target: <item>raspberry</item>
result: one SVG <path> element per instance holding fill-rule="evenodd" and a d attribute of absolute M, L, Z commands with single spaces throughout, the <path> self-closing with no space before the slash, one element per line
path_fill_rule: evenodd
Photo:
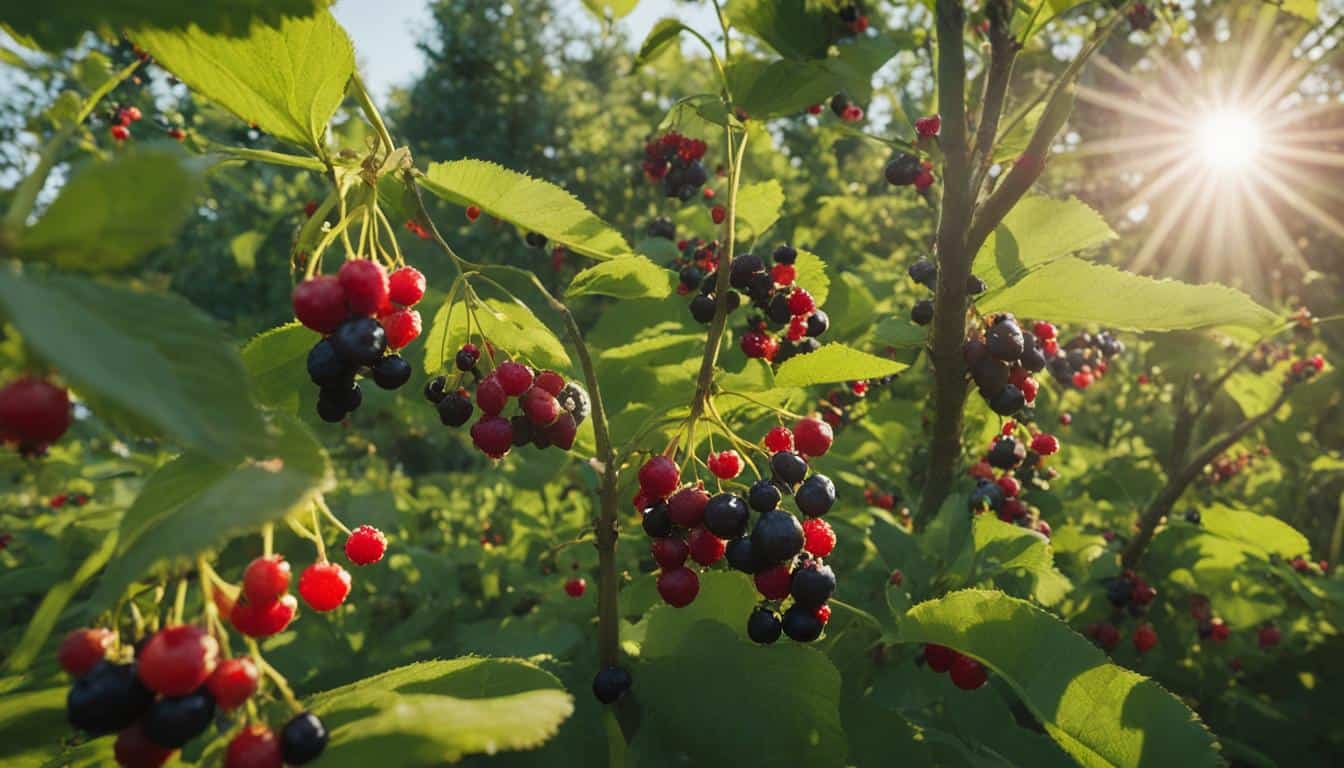
<path fill-rule="evenodd" d="M 381 264 L 367 259 L 353 259 L 342 264 L 337 276 L 340 284 L 345 293 L 346 303 L 351 312 L 359 315 L 372 316 L 389 300 L 389 286 L 387 273 Z"/>
<path fill-rule="evenodd" d="M 566 594 L 572 598 L 579 598 L 586 592 L 586 580 L 582 578 L 571 578 L 565 582 L 564 587 Z"/>
<path fill-rule="evenodd" d="M 711 217 L 715 225 L 722 224 L 726 217 L 726 207 L 720 204 L 716 204 L 711 209 Z"/>
<path fill-rule="evenodd" d="M 284 595 L 280 599 L 267 604 L 256 604 L 240 600 L 235 603 L 229 613 L 230 621 L 239 632 L 249 637 L 260 638 L 268 637 L 284 630 L 295 617 L 298 605 L 297 600 L 293 595 Z"/>
<path fill-rule="evenodd" d="M 130 130 L 124 125 L 117 124 L 110 127 L 109 132 L 112 138 L 118 142 L 123 142 L 130 138 Z"/>
<path fill-rule="evenodd" d="M 280 555 L 273 555 L 269 557 L 259 557 L 253 560 L 244 571 L 242 590 L 243 594 L 250 603 L 267 604 L 275 601 L 287 591 L 291 576 L 291 565 Z"/>
<path fill-rule="evenodd" d="M 1051 323 L 1044 321 L 1036 321 L 1033 326 L 1033 330 L 1035 337 L 1041 341 L 1047 341 L 1054 340 L 1057 335 L 1057 329 Z"/>
<path fill-rule="evenodd" d="M 224 710 L 231 710 L 240 706 L 256 692 L 258 686 L 259 676 L 257 668 L 250 658 L 243 657 L 224 660 L 218 665 L 206 684 L 218 707 Z"/>
<path fill-rule="evenodd" d="M 174 750 L 156 744 L 147 737 L 141 725 L 137 723 L 120 731 L 114 743 L 113 753 L 116 764 L 125 768 L 158 768 L 163 765 L 172 757 Z"/>
<path fill-rule="evenodd" d="M 956 651 L 944 646 L 935 644 L 925 644 L 924 649 L 924 658 L 930 669 L 938 673 L 948 672 L 958 655 Z"/>
<path fill-rule="evenodd" d="M 1257 638 L 1258 644 L 1261 649 L 1267 649 L 1278 645 L 1281 641 L 1281 631 L 1276 627 L 1272 625 L 1265 625 L 1259 629 Z"/>
<path fill-rule="evenodd" d="M 815 609 L 814 614 L 817 620 L 823 625 L 829 622 L 829 618 L 831 617 L 831 610 L 829 604 L 824 604 Z"/>
<path fill-rule="evenodd" d="M 58 509 L 64 506 L 68 499 L 67 494 L 59 494 L 50 498 L 48 505 L 54 509 Z"/>
<path fill-rule="evenodd" d="M 545 427 L 555 423 L 561 414 L 561 408 L 559 402 L 553 394 L 534 385 L 521 398 L 522 409 L 529 422 L 537 426 Z"/>
<path fill-rule="evenodd" d="M 1093 383 L 1094 377 L 1089 373 L 1085 371 L 1079 371 L 1073 375 L 1072 380 L 1073 385 L 1080 389 L 1085 389 Z M 1141 377 L 1140 384 L 1145 383 L 1142 379 L 1147 377 Z"/>
<path fill-rule="evenodd" d="M 697 528 L 689 535 L 689 551 L 691 558 L 701 565 L 708 566 L 722 559 L 726 551 L 726 543 L 712 533 L 703 528 Z"/>
<path fill-rule="evenodd" d="M 703 522 L 705 509 L 710 497 L 709 493 L 700 487 L 688 486 L 676 492 L 667 501 L 667 514 L 672 523 L 690 529 L 700 526 Z"/>
<path fill-rule="evenodd" d="M 71 412 L 69 396 L 66 390 L 34 377 L 23 377 L 0 389 L 0 432 L 5 439 L 19 442 L 21 446 L 44 446 L 58 440 L 71 425 Z"/>
<path fill-rule="evenodd" d="M 410 307 L 416 304 L 422 299 L 426 289 L 426 280 L 423 274 L 415 268 L 410 266 L 405 266 L 392 273 L 389 277 L 389 300 L 406 307 Z"/>
<path fill-rule="evenodd" d="M 899 569 L 894 569 L 889 577 L 889 585 L 900 586 L 903 584 L 904 578 L 903 572 Z"/>
<path fill-rule="evenodd" d="M 331 611 L 341 605 L 349 594 L 351 581 L 350 574 L 337 564 L 326 562 L 312 564 L 301 573 L 298 589 L 299 593 L 310 608 L 319 612 Z"/>
<path fill-rule="evenodd" d="M 763 441 L 766 448 L 772 453 L 784 451 L 792 451 L 794 448 L 794 436 L 792 431 L 788 427 L 779 426 L 773 428 L 768 432 Z"/>
<path fill-rule="evenodd" d="M 707 461 L 707 466 L 714 475 L 722 479 L 732 479 L 737 477 L 743 469 L 741 456 L 734 450 L 726 450 L 715 454 L 709 454 Z"/>
<path fill-rule="evenodd" d="M 104 660 L 116 637 L 115 633 L 103 628 L 83 628 L 73 630 L 66 635 L 57 651 L 57 658 L 62 669 L 75 678 L 83 677 L 100 662 Z"/>
<path fill-rule="evenodd" d="M 381 322 L 385 330 L 387 346 L 392 349 L 399 349 L 407 345 L 421 334 L 422 328 L 422 322 L 420 314 L 417 310 L 409 309 L 401 309 L 393 312 L 384 317 Z"/>
<path fill-rule="evenodd" d="M 699 589 L 699 580 L 695 572 L 684 567 L 663 571 L 657 578 L 657 589 L 662 599 L 668 604 L 679 608 L 690 604 L 697 596 Z"/>
<path fill-rule="evenodd" d="M 1006 475 L 997 480 L 997 485 L 1003 492 L 1006 497 L 1011 498 L 1017 497 L 1021 490 L 1021 484 L 1014 476 Z"/>
<path fill-rule="evenodd" d="M 836 536 L 832 528 L 825 520 L 818 518 L 804 520 L 803 527 L 805 538 L 805 549 L 810 553 L 819 557 L 826 557 L 832 552 L 836 544 Z"/>
<path fill-rule="evenodd" d="M 137 673 L 141 681 L 151 690 L 168 697 L 186 696 L 201 686 L 213 672 L 217 663 L 219 648 L 216 639 L 201 628 L 189 625 L 175 625 L 156 632 L 138 655 Z"/>
<path fill-rule="evenodd" d="M 1060 447 L 1058 439 L 1052 435 L 1047 433 L 1040 433 L 1033 437 L 1030 449 L 1043 456 L 1048 456 L 1057 453 Z"/>
<path fill-rule="evenodd" d="M 356 565 L 365 565 L 375 563 L 381 560 L 385 554 L 387 543 L 385 535 L 376 527 L 369 525 L 361 525 L 349 534 L 344 548 L 347 558 Z"/>
<path fill-rule="evenodd" d="M 809 315 L 801 315 L 792 317 L 789 323 L 786 335 L 789 341 L 796 342 L 801 341 L 807 334 Z"/>
<path fill-rule="evenodd" d="M 922 117 L 915 120 L 914 126 L 919 137 L 926 138 L 935 136 L 940 132 L 941 124 L 941 116 L 936 114 L 930 116 Z"/>
<path fill-rule="evenodd" d="M 512 446 L 513 438 L 512 426 L 509 420 L 495 416 L 485 416 L 471 427 L 470 434 L 474 445 L 485 454 L 491 458 L 498 459 L 506 455 Z"/>
<path fill-rule="evenodd" d="M 987 680 L 987 673 L 984 667 L 978 661 L 958 653 L 949 670 L 949 675 L 954 685 L 963 690 L 975 690 L 982 686 Z"/>
<path fill-rule="evenodd" d="M 758 331 L 751 331 L 746 333 L 741 337 L 740 346 L 743 352 L 748 358 L 770 360 L 773 356 L 772 347 L 777 351 L 777 342 L 770 336 Z"/>
<path fill-rule="evenodd" d="M 830 426 L 821 420 L 814 418 L 800 419 L 794 426 L 793 433 L 798 452 L 808 457 L 816 457 L 824 455 L 829 449 L 833 441 L 833 432 Z"/>
<path fill-rule="evenodd" d="M 805 315 L 812 312 L 816 309 L 815 301 L 810 293 L 804 289 L 797 288 L 789 294 L 787 301 L 787 305 L 790 312 L 793 316 Z"/>
<path fill-rule="evenodd" d="M 788 596 L 792 579 L 792 575 L 787 564 L 780 564 L 754 575 L 754 582 L 758 592 L 768 599 L 782 599 Z"/>
<path fill-rule="evenodd" d="M 280 743 L 273 731 L 261 724 L 253 724 L 243 729 L 229 742 L 224 759 L 224 768 L 282 768 L 283 760 Z"/>
<path fill-rule="evenodd" d="M 296 286 L 292 295 L 292 303 L 296 318 L 305 326 L 319 333 L 326 334 L 333 332 L 349 315 L 346 303 L 345 291 L 338 279 L 332 276 L 317 276 L 306 280 Z"/>
<path fill-rule="evenodd" d="M 1029 403 L 1034 402 L 1039 390 L 1039 386 L 1035 379 L 1028 377 L 1019 385 L 1019 389 L 1023 394 L 1024 399 Z"/>
<path fill-rule="evenodd" d="M 655 561 L 660 568 L 668 570 L 682 567 L 690 554 L 690 550 L 686 541 L 677 536 L 656 538 L 651 542 L 650 551 Z"/>
<path fill-rule="evenodd" d="M 932 173 L 927 170 L 923 170 L 915 178 L 913 184 L 916 190 L 921 192 L 926 190 L 933 185 L 935 179 Z"/>
<path fill-rule="evenodd" d="M 680 472 L 676 464 L 666 456 L 658 455 L 649 459 L 638 471 L 638 481 L 641 488 L 650 498 L 662 499 L 667 497 L 675 491 L 679 482 Z"/>
<path fill-rule="evenodd" d="M 501 364 L 493 374 L 507 395 L 513 397 L 521 395 L 532 386 L 534 376 L 532 371 L 526 366 L 510 360 Z"/>
<path fill-rule="evenodd" d="M 1145 653 L 1153 648 L 1157 643 L 1158 638 L 1156 632 L 1150 624 L 1142 624 L 1136 628 L 1132 640 L 1137 651 L 1141 654 Z"/>
<path fill-rule="evenodd" d="M 473 222 L 477 220 L 481 214 L 481 210 L 478 206 L 474 205 L 468 205 L 465 211 L 465 215 L 469 222 Z"/>
<path fill-rule="evenodd" d="M 775 284 L 785 286 L 792 285 L 796 279 L 796 269 L 794 265 L 790 264 L 776 264 L 771 271 L 771 278 Z"/>

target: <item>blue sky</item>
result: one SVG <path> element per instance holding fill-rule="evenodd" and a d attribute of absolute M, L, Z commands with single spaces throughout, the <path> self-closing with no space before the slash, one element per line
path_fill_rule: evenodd
<path fill-rule="evenodd" d="M 428 21 L 427 0 L 338 0 L 333 12 L 353 38 L 361 71 L 370 87 L 379 98 L 385 96 L 391 87 L 408 83 L 423 65 L 415 44 Z M 657 20 L 666 16 L 675 16 L 708 34 L 718 28 L 709 1 L 692 4 L 670 0 L 642 0 L 631 14 L 619 22 L 634 45 L 638 44 Z M 588 13 L 579 0 L 557 0 L 557 5 L 569 13 Z"/>

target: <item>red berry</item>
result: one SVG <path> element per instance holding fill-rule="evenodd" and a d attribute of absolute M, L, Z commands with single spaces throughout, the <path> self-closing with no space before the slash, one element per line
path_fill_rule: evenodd
<path fill-rule="evenodd" d="M 661 597 L 666 603 L 679 608 L 690 604 L 697 596 L 699 589 L 699 580 L 695 572 L 685 567 L 665 570 L 657 577 L 657 588 Z"/>
<path fill-rule="evenodd" d="M 1059 415 L 1059 423 L 1063 426 L 1069 426 L 1072 421 L 1072 414 L 1066 412 Z"/>
<path fill-rule="evenodd" d="M 867 381 L 854 381 L 849 384 L 850 389 L 856 396 L 863 397 L 866 393 L 868 391 L 869 385 Z"/>
<path fill-rule="evenodd" d="M 803 524 L 806 551 L 818 557 L 826 557 L 832 552 L 836 544 L 837 538 L 831 526 L 822 518 L 808 518 Z"/>
<path fill-rule="evenodd" d="M 423 274 L 415 268 L 410 266 L 405 266 L 392 273 L 389 277 L 389 297 L 392 302 L 408 307 L 415 305 L 422 299 L 426 289 L 426 280 Z"/>
<path fill-rule="evenodd" d="M 726 208 L 722 205 L 715 204 L 711 209 L 711 217 L 715 225 L 722 224 L 726 217 Z"/>
<path fill-rule="evenodd" d="M 709 493 L 699 486 L 687 486 L 675 492 L 668 500 L 668 517 L 675 524 L 688 529 L 694 529 L 703 523 L 704 511 L 710 497 Z"/>
<path fill-rule="evenodd" d="M 1136 379 L 1137 383 L 1141 386 L 1147 386 L 1150 382 L 1150 377 L 1146 374 L 1139 374 Z"/>
<path fill-rule="evenodd" d="M 807 112 L 812 115 L 817 115 L 821 114 L 824 108 L 822 104 L 815 104 L 807 107 Z"/>
<path fill-rule="evenodd" d="M 743 469 L 743 463 L 740 455 L 734 450 L 727 450 L 710 454 L 706 462 L 709 469 L 714 475 L 722 479 L 732 479 L 737 477 Z"/>
<path fill-rule="evenodd" d="M 54 509 L 58 509 L 64 506 L 68 499 L 67 494 L 58 494 L 50 499 L 48 503 L 49 506 Z"/>
<path fill-rule="evenodd" d="M 690 554 L 690 550 L 686 541 L 676 536 L 655 538 L 650 545 L 650 550 L 655 561 L 661 569 L 669 570 L 682 567 Z"/>
<path fill-rule="evenodd" d="M 1027 377 L 1018 385 L 1024 396 L 1025 401 L 1029 403 L 1034 402 L 1039 391 L 1039 385 L 1034 378 Z"/>
<path fill-rule="evenodd" d="M 213 672 L 217 663 L 219 648 L 216 639 L 200 627 L 189 625 L 177 625 L 162 629 L 154 634 L 139 654 L 137 669 L 140 680 L 150 689 L 165 696 L 184 696 L 199 688 Z"/>
<path fill-rule="evenodd" d="M 252 603 L 263 604 L 274 602 L 288 590 L 291 574 L 291 565 L 279 554 L 268 557 L 259 557 L 253 560 L 244 571 L 242 591 L 247 600 Z"/>
<path fill-rule="evenodd" d="M 336 277 L 322 275 L 305 280 L 295 288 L 292 297 L 292 303 L 296 318 L 305 326 L 319 333 L 325 334 L 333 332 L 349 315 L 344 288 Z"/>
<path fill-rule="evenodd" d="M 1091 373 L 1084 371 L 1079 371 L 1072 376 L 1072 381 L 1075 386 L 1080 389 L 1085 389 L 1093 383 L 1094 379 Z"/>
<path fill-rule="evenodd" d="M 115 124 L 110 127 L 109 131 L 112 138 L 118 142 L 123 142 L 130 138 L 130 131 L 126 126 L 119 124 Z"/>
<path fill-rule="evenodd" d="M 786 335 L 789 340 L 796 342 L 801 340 L 807 335 L 808 321 L 808 316 L 804 315 L 791 317 L 787 330 Z"/>
<path fill-rule="evenodd" d="M 227 711 L 239 707 L 257 691 L 259 677 L 259 672 L 251 659 L 246 657 L 225 659 L 218 665 L 206 684 L 218 707 Z"/>
<path fill-rule="evenodd" d="M 786 286 L 792 285 L 796 279 L 796 267 L 792 264 L 776 264 L 771 271 L 772 281 L 778 285 Z"/>
<path fill-rule="evenodd" d="M 315 214 L 318 208 L 318 203 L 314 200 L 310 200 L 302 207 L 306 218 L 310 218 Z"/>
<path fill-rule="evenodd" d="M 1145 653 L 1153 648 L 1157 643 L 1158 638 L 1156 632 L 1150 624 L 1142 624 L 1136 628 L 1132 640 L 1137 651 L 1141 654 Z"/>
<path fill-rule="evenodd" d="M 366 524 L 358 527 L 351 532 L 346 541 L 344 549 L 347 557 L 351 562 L 357 565 L 365 565 L 375 563 L 381 560 L 385 554 L 387 543 L 385 535 L 376 527 Z"/>
<path fill-rule="evenodd" d="M 507 404 L 508 396 L 494 374 L 483 379 L 477 387 L 476 397 L 478 405 L 486 416 L 497 416 Z"/>
<path fill-rule="evenodd" d="M 800 288 L 795 288 L 789 295 L 787 299 L 787 306 L 790 312 L 793 316 L 804 315 L 811 313 L 816 309 L 815 301 L 810 293 L 804 289 Z"/>
<path fill-rule="evenodd" d="M 562 375 L 554 371 L 547 370 L 537 374 L 533 382 L 533 386 L 541 389 L 557 397 L 565 387 L 565 380 Z"/>
<path fill-rule="evenodd" d="M 233 606 L 229 614 L 230 621 L 238 631 L 247 636 L 257 638 L 269 637 L 284 630 L 297 614 L 298 601 L 294 596 L 287 594 L 268 604 L 257 604 L 239 600 Z"/>
<path fill-rule="evenodd" d="M 1267 625 L 1260 628 L 1258 632 L 1258 644 L 1261 649 L 1267 649 L 1278 645 L 1281 641 L 1281 631 L 1276 627 L 1272 625 Z"/>
<path fill-rule="evenodd" d="M 567 452 L 573 445 L 577 432 L 578 425 L 572 414 L 567 412 L 562 412 L 560 416 L 553 424 L 544 428 L 546 437 L 552 445 Z"/>
<path fill-rule="evenodd" d="M 792 432 L 788 427 L 778 426 L 771 429 L 764 438 L 764 444 L 769 451 L 773 453 L 784 451 L 792 451 L 794 448 L 794 436 Z"/>
<path fill-rule="evenodd" d="M 800 420 L 794 425 L 793 432 L 798 452 L 808 457 L 818 457 L 824 455 L 829 449 L 833 441 L 833 430 L 827 423 L 815 418 L 805 418 Z"/>
<path fill-rule="evenodd" d="M 566 594 L 573 598 L 579 598 L 586 592 L 586 580 L 578 577 L 569 579 L 565 582 L 564 587 Z"/>
<path fill-rule="evenodd" d="M 1042 346 L 1042 350 L 1046 357 L 1050 358 L 1055 356 L 1059 353 L 1058 342 L 1052 339 L 1044 342 Z"/>
<path fill-rule="evenodd" d="M 831 616 L 831 607 L 827 604 L 823 604 L 816 609 L 814 614 L 820 623 L 824 624 L 828 623 Z"/>
<path fill-rule="evenodd" d="M 186 135 L 182 129 L 174 127 L 174 128 L 169 129 L 168 134 L 170 137 L 178 141 L 183 141 Z"/>
<path fill-rule="evenodd" d="M 780 564 L 754 575 L 754 583 L 759 593 L 768 599 L 782 599 L 789 596 L 792 579 L 792 575 L 787 564 Z"/>
<path fill-rule="evenodd" d="M 676 490 L 679 482 L 680 472 L 676 463 L 666 456 L 658 455 L 649 459 L 638 471 L 638 481 L 641 488 L 651 498 L 659 499 L 666 498 Z"/>
<path fill-rule="evenodd" d="M 395 350 L 404 347 L 420 335 L 422 328 L 422 321 L 420 313 L 413 309 L 400 309 L 392 312 L 381 319 L 381 324 L 384 328 L 388 347 Z"/>
<path fill-rule="evenodd" d="M 269 728 L 261 724 L 252 724 L 241 731 L 229 742 L 224 760 L 224 768 L 283 768 L 283 753 L 280 741 Z"/>
<path fill-rule="evenodd" d="M 726 551 L 726 542 L 704 528 L 697 528 L 690 533 L 689 540 L 689 551 L 691 558 L 701 565 L 707 566 L 719 561 L 724 555 Z"/>
<path fill-rule="evenodd" d="M 935 136 L 940 132 L 941 124 L 941 116 L 936 114 L 930 116 L 922 117 L 915 120 L 914 126 L 919 137 L 926 138 Z"/>
<path fill-rule="evenodd" d="M 715 191 L 711 188 L 705 187 L 702 192 L 704 199 L 713 199 L 715 196 Z"/>
<path fill-rule="evenodd" d="M 747 357 L 755 359 L 771 359 L 770 349 L 774 339 L 767 334 L 757 331 L 750 331 L 743 334 L 740 340 L 740 348 Z"/>
<path fill-rule="evenodd" d="M 851 104 L 844 108 L 841 115 L 841 119 L 847 122 L 856 122 L 862 119 L 864 115 L 863 109 L 855 105 Z"/>
<path fill-rule="evenodd" d="M 1047 433 L 1040 433 L 1033 437 L 1031 444 L 1031 449 L 1037 453 L 1046 456 L 1055 454 L 1059 449 L 1059 440 L 1052 435 Z"/>
<path fill-rule="evenodd" d="M 379 308 L 388 302 L 389 294 L 388 274 L 382 265 L 369 259 L 353 259 L 342 264 L 337 275 L 340 285 L 344 289 L 347 306 L 353 314 L 370 316 L 375 315 Z"/>
<path fill-rule="evenodd" d="M 1120 633 L 1117 627 L 1109 623 L 1102 623 L 1089 626 L 1087 632 L 1102 648 L 1108 651 L 1113 650 L 1118 645 L 1120 638 Z"/>
<path fill-rule="evenodd" d="M 507 395 L 513 397 L 521 395 L 532 386 L 534 376 L 532 370 L 523 364 L 511 361 L 506 361 L 500 365 L 493 374 Z"/>
<path fill-rule="evenodd" d="M 949 674 L 954 685 L 963 690 L 975 690 L 982 686 L 987 680 L 987 671 L 978 661 L 962 654 L 957 654 L 950 667 Z"/>
<path fill-rule="evenodd" d="M 299 583 L 299 593 L 309 607 L 319 612 L 332 611 L 344 602 L 350 591 L 351 578 L 348 572 L 338 564 L 326 562 L 312 564 L 302 572 Z"/>
<path fill-rule="evenodd" d="M 478 206 L 474 205 L 468 205 L 465 212 L 466 217 L 468 221 L 473 222 L 477 220 L 481 214 L 481 210 Z"/>
<path fill-rule="evenodd" d="M 914 186 L 917 191 L 924 191 L 931 187 L 935 179 L 931 171 L 925 170 L 915 177 Z"/>
<path fill-rule="evenodd" d="M 506 455 L 512 446 L 513 430 L 509 420 L 496 416 L 488 416 L 483 417 L 471 427 L 470 434 L 474 445 L 486 455 L 494 459 L 499 459 Z"/>
<path fill-rule="evenodd" d="M 889 585 L 900 586 L 903 584 L 904 578 L 903 572 L 899 569 L 894 569 L 890 575 L 889 580 Z"/>
<path fill-rule="evenodd" d="M 1211 637 L 1214 642 L 1219 643 L 1225 642 L 1230 636 L 1231 631 L 1229 626 L 1221 619 L 1216 618 L 1211 621 Z"/>
<path fill-rule="evenodd" d="M 115 633 L 103 628 L 82 628 L 70 631 L 65 637 L 58 649 L 57 658 L 62 669 L 72 676 L 78 678 L 83 676 L 100 662 L 104 660 L 116 637 Z"/>
<path fill-rule="evenodd" d="M 1044 520 L 1039 520 L 1036 525 L 1035 530 L 1049 540 L 1052 534 L 1052 530 L 1049 524 Z"/>
<path fill-rule="evenodd" d="M 134 105 L 130 105 L 120 110 L 119 115 L 120 119 L 126 123 L 139 122 L 142 118 L 142 113 L 140 109 Z"/>
<path fill-rule="evenodd" d="M 521 397 L 521 404 L 524 413 L 532 424 L 545 427 L 555 423 L 560 416 L 562 410 L 558 401 L 553 394 L 534 385 Z"/>
<path fill-rule="evenodd" d="M 123 768 L 158 768 L 163 765 L 172 757 L 174 750 L 157 745 L 146 736 L 140 723 L 136 723 L 118 733 L 113 748 L 114 761 Z"/>
<path fill-rule="evenodd" d="M 1006 475 L 998 479 L 997 484 L 1007 497 L 1012 498 L 1017 497 L 1021 490 L 1021 484 L 1017 479 L 1009 475 Z"/>
<path fill-rule="evenodd" d="M 1033 331 L 1036 338 L 1041 341 L 1049 341 L 1055 339 L 1057 334 L 1057 329 L 1051 323 L 1044 321 L 1036 321 L 1033 326 Z"/>
<path fill-rule="evenodd" d="M 1013 522 L 1021 518 L 1027 514 L 1028 510 L 1025 504 L 1016 498 L 1008 498 L 1002 504 L 999 513 L 999 518 L 1005 522 Z"/>
<path fill-rule="evenodd" d="M 924 649 L 924 658 L 930 669 L 938 673 L 942 673 L 948 671 L 958 656 L 957 652 L 945 646 L 934 644 L 925 644 Z"/>
<path fill-rule="evenodd" d="M 22 445 L 45 446 L 57 440 L 64 434 L 71 424 L 71 410 L 68 392 L 41 379 L 26 376 L 9 384 L 0 391 L 0 432 L 5 439 L 18 442 Z"/>

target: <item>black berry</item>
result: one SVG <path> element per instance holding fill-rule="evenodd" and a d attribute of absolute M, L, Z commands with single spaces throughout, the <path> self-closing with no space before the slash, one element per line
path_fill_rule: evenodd
<path fill-rule="evenodd" d="M 782 631 L 791 639 L 797 642 L 811 642 L 815 640 L 821 635 L 824 625 L 815 614 L 815 610 L 809 610 L 799 605 L 794 605 L 785 612 L 782 622 Z"/>
<path fill-rule="evenodd" d="M 1024 339 L 1021 329 L 1014 320 L 1004 320 L 993 325 L 986 334 L 986 344 L 991 355 L 1000 360 L 1009 361 L 1015 361 L 1022 355 L 1024 348 Z"/>
<path fill-rule="evenodd" d="M 437 405 L 438 413 L 441 421 L 445 426 L 454 427 L 460 427 L 467 423 L 473 415 L 474 407 L 469 397 L 459 392 L 456 392 L 443 397 Z"/>
<path fill-rule="evenodd" d="M 777 508 L 782 498 L 781 490 L 775 484 L 768 480 L 761 479 L 755 482 L 748 491 L 748 505 L 757 512 L 767 512 Z"/>
<path fill-rule="evenodd" d="M 802 549 L 804 542 L 804 533 L 801 525 L 795 516 L 785 510 L 775 509 L 761 515 L 752 531 L 751 539 L 754 556 L 772 564 L 791 559 Z"/>
<path fill-rule="evenodd" d="M 146 737 L 155 744 L 170 749 L 180 748 L 203 732 L 212 722 L 216 708 L 214 698 L 204 688 L 197 692 L 179 697 L 162 697 L 155 701 L 145 716 L 142 725 Z"/>
<path fill-rule="evenodd" d="M 989 398 L 988 403 L 991 409 L 997 414 L 1007 416 L 1018 413 L 1025 405 L 1025 395 L 1016 385 L 1008 384 L 995 394 Z"/>
<path fill-rule="evenodd" d="M 790 588 L 790 594 L 794 599 L 796 604 L 811 609 L 816 609 L 830 599 L 836 588 L 836 578 L 831 568 L 816 561 L 812 561 L 798 567 L 794 572 Z"/>
<path fill-rule="evenodd" d="M 336 351 L 348 364 L 358 366 L 371 366 L 381 357 L 387 345 L 384 329 L 375 319 L 367 317 L 353 317 L 340 325 L 330 339 Z"/>
<path fill-rule="evenodd" d="M 313 383 L 321 387 L 333 386 L 353 377 L 353 372 L 329 339 L 323 339 L 311 348 L 307 358 L 307 368 L 308 374 Z"/>
<path fill-rule="evenodd" d="M 630 688 L 632 684 L 632 679 L 630 673 L 621 667 L 609 666 L 598 672 L 593 681 L 592 688 L 595 697 L 603 704 L 611 704 L 620 699 Z"/>
<path fill-rule="evenodd" d="M 715 301 L 710 295 L 699 294 L 692 299 L 689 306 L 692 316 L 698 323 L 707 324 L 713 319 L 715 308 Z"/>
<path fill-rule="evenodd" d="M 704 511 L 704 524 L 706 529 L 721 539 L 735 539 L 745 535 L 749 520 L 749 510 L 744 500 L 734 494 L 722 493 L 709 498 Z"/>
<path fill-rule="evenodd" d="M 328 733 L 320 718 L 309 712 L 302 712 L 286 723 L 281 733 L 281 750 L 285 764 L 293 766 L 303 765 L 317 758 L 327 746 Z"/>
<path fill-rule="evenodd" d="M 771 456 L 771 469 L 776 479 L 791 486 L 795 485 L 803 480 L 807 472 L 807 462 L 798 454 L 791 451 L 780 451 Z"/>
<path fill-rule="evenodd" d="M 121 730 L 131 725 L 147 712 L 154 700 L 154 694 L 139 681 L 133 664 L 118 664 L 102 661 L 73 684 L 67 696 L 67 719 L 73 727 L 93 735 L 102 735 Z"/>
<path fill-rule="evenodd" d="M 928 259 L 920 259 L 912 264 L 908 269 L 908 274 L 913 281 L 917 283 L 925 286 L 932 290 L 936 287 L 937 269 L 936 263 Z"/>
<path fill-rule="evenodd" d="M 782 244 L 776 247 L 772 254 L 773 261 L 777 264 L 781 264 L 790 265 L 796 262 L 797 253 L 796 249 L 786 244 Z"/>
<path fill-rule="evenodd" d="M 806 335 L 814 341 L 816 337 L 823 335 L 829 329 L 829 317 L 824 311 L 817 309 L 808 317 L 807 322 Z"/>
<path fill-rule="evenodd" d="M 643 510 L 642 523 L 643 530 L 650 538 L 661 538 L 671 535 L 673 528 L 673 524 L 668 514 L 667 503 L 660 501 Z"/>
<path fill-rule="evenodd" d="M 996 438 L 987 456 L 987 460 L 990 465 L 996 468 L 1006 470 L 1013 469 L 1023 462 L 1027 453 L 1025 445 L 1010 435 L 1003 435 Z"/>
<path fill-rule="evenodd" d="M 373 379 L 380 388 L 391 390 L 398 389 L 409 381 L 412 373 L 411 365 L 405 359 L 398 355 L 389 355 L 380 359 L 373 367 Z"/>
<path fill-rule="evenodd" d="M 915 180 L 923 171 L 919 158 L 911 154 L 901 153 L 888 162 L 884 169 L 884 175 L 887 182 L 895 186 L 908 186 L 914 184 Z"/>
<path fill-rule="evenodd" d="M 527 246 L 534 248 L 544 248 L 548 241 L 545 236 L 535 232 L 528 232 L 525 236 L 525 242 Z"/>
<path fill-rule="evenodd" d="M 748 620 L 747 629 L 748 635 L 752 641 L 761 644 L 772 644 L 778 640 L 783 629 L 780 617 L 775 611 L 765 607 L 759 607 L 753 611 Z"/>
<path fill-rule="evenodd" d="M 911 320 L 918 325 L 927 325 L 932 321 L 934 314 L 934 304 L 932 300 L 928 299 L 924 299 L 915 303 L 911 311 Z"/>
<path fill-rule="evenodd" d="M 828 513 L 836 500 L 836 489 L 833 483 L 827 476 L 819 474 L 813 474 L 804 481 L 795 494 L 795 502 L 802 513 L 809 517 L 821 517 Z"/>
<path fill-rule="evenodd" d="M 439 376 L 432 379 L 427 382 L 423 391 L 424 396 L 429 402 L 437 404 L 443 400 L 447 394 L 445 390 L 446 384 L 446 378 L 443 376 Z"/>

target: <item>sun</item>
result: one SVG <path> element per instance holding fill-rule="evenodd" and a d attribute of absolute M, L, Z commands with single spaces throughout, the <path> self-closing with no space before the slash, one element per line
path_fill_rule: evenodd
<path fill-rule="evenodd" d="M 1250 111 L 1239 107 L 1220 107 L 1198 121 L 1191 137 L 1203 165 L 1217 172 L 1242 172 L 1256 160 L 1264 149 L 1264 137 L 1258 120 Z"/>

